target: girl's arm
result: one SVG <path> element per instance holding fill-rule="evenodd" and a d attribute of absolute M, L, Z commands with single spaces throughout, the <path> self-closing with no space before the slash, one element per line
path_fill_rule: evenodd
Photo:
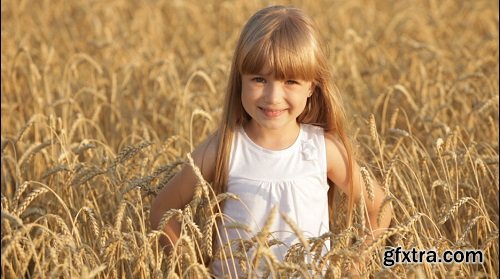
<path fill-rule="evenodd" d="M 368 243 L 386 230 L 389 227 L 392 216 L 392 210 L 389 206 L 383 213 L 383 217 L 379 219 L 381 223 L 378 223 L 378 216 L 381 212 L 381 205 L 386 197 L 384 192 L 379 184 L 376 180 L 372 180 L 374 197 L 370 200 L 367 189 L 361 176 L 359 165 L 353 160 L 353 171 L 352 175 L 353 181 L 353 193 L 355 203 L 359 202 L 362 191 L 367 210 L 373 238 L 369 237 Z M 344 146 L 340 140 L 329 134 L 325 134 L 325 139 L 327 158 L 327 177 L 346 194 L 349 195 L 349 175 L 347 153 Z"/>
<path fill-rule="evenodd" d="M 368 237 L 364 244 L 367 245 L 369 244 L 380 235 L 390 226 L 392 215 L 392 208 L 389 207 L 383 214 L 382 218 L 377 218 L 381 212 L 381 207 L 385 198 L 385 194 L 380 185 L 374 180 L 372 180 L 373 194 L 373 199 L 369 199 L 369 195 L 361 175 L 359 166 L 353 159 L 353 171 L 352 175 L 353 183 L 353 189 L 352 193 L 355 203 L 359 203 L 361 196 L 361 192 L 368 212 L 369 224 L 372 234 L 367 236 Z M 349 169 L 346 149 L 340 140 L 329 134 L 325 134 L 325 141 L 327 157 L 327 177 L 346 194 L 350 195 L 349 186 Z M 352 267 L 346 271 L 350 278 L 359 278 L 361 274 L 360 267 L 364 267 L 364 258 L 355 259 Z M 358 251 L 361 253 L 364 251 Z"/>
<path fill-rule="evenodd" d="M 151 206 L 150 215 L 150 222 L 153 229 L 158 229 L 158 226 L 164 213 L 171 209 L 182 209 L 190 202 L 194 194 L 197 179 L 191 166 L 186 163 L 183 167 L 181 171 L 176 174 L 158 193 Z M 215 136 L 211 136 L 197 147 L 192 153 L 192 157 L 194 162 L 200 169 L 205 180 L 212 181 L 215 170 L 215 163 L 217 146 Z M 168 249 L 176 243 L 180 235 L 181 225 L 175 218 L 171 218 L 163 229 L 168 237 L 161 236 L 160 243 Z"/>

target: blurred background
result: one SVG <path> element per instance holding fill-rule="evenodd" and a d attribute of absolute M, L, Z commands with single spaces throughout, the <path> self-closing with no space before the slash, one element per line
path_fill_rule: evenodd
<path fill-rule="evenodd" d="M 148 278 L 170 273 L 171 266 L 162 253 L 153 249 L 156 237 L 148 222 L 149 206 L 152 196 L 171 178 L 190 150 L 217 128 L 231 60 L 238 35 L 246 20 L 257 10 L 278 2 L 272 1 L 123 1 L 13 1 L 1 1 L 1 104 L 2 277 L 119 277 Z M 498 277 L 498 134 L 499 24 L 498 1 L 417 1 L 323 0 L 319 1 L 281 1 L 305 10 L 317 23 L 329 51 L 329 63 L 347 108 L 353 138 L 358 148 L 358 156 L 390 195 L 396 213 L 394 227 L 402 229 L 392 235 L 393 243 L 411 249 L 482 249 L 486 255 L 484 264 L 401 265 L 380 271 L 380 259 L 375 259 L 366 276 L 428 277 L 435 276 Z"/>

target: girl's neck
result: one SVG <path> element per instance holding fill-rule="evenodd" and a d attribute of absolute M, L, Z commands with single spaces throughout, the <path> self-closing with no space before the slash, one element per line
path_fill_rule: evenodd
<path fill-rule="evenodd" d="M 281 129 L 268 129 L 259 125 L 253 121 L 251 121 L 243 125 L 245 132 L 250 139 L 256 144 L 264 148 L 271 150 L 283 150 L 291 146 L 295 143 L 300 132 L 300 123 L 292 123 L 295 125 L 290 125 Z"/>

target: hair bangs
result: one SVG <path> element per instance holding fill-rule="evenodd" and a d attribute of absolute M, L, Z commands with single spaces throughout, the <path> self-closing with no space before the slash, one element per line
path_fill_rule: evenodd
<path fill-rule="evenodd" d="M 270 74 L 273 70 L 274 66 L 273 59 L 273 52 L 270 44 L 264 40 L 260 40 L 252 45 L 242 57 L 240 65 L 239 70 L 241 74 Z"/>
<path fill-rule="evenodd" d="M 303 30 L 290 19 L 286 19 L 281 22 L 279 28 L 274 29 L 272 33 L 260 38 L 243 53 L 240 65 L 240 73 L 245 74 L 269 74 L 273 73 L 275 78 L 282 80 L 287 79 L 298 79 L 312 81 L 318 76 L 318 64 L 316 60 L 315 54 L 317 50 L 315 40 L 311 38 L 309 30 Z"/>

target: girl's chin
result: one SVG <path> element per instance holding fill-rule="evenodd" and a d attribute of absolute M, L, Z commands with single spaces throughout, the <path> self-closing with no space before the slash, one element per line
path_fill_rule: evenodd
<path fill-rule="evenodd" d="M 253 126 L 270 130 L 281 130 L 290 128 L 293 124 L 298 126 L 296 121 L 290 121 L 292 122 L 287 121 L 283 121 L 279 119 L 267 120 L 266 119 L 262 120 L 258 120 L 252 119 L 249 124 Z"/>

